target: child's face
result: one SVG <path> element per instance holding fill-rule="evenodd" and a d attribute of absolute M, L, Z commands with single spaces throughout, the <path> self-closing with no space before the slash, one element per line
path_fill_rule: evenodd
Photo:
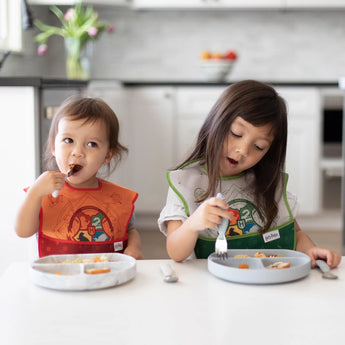
<path fill-rule="evenodd" d="M 55 140 L 55 147 L 52 153 L 55 156 L 57 164 L 61 172 L 67 173 L 70 164 L 78 164 L 83 168 L 68 178 L 69 185 L 81 188 L 92 188 L 97 187 L 98 183 L 96 177 L 99 168 L 104 164 L 108 164 L 113 156 L 113 154 L 109 149 L 109 142 L 105 124 L 101 121 L 97 121 L 93 123 L 84 123 L 85 119 L 72 121 L 64 118 L 59 121 L 58 130 Z"/>
<path fill-rule="evenodd" d="M 258 127 L 254 126 L 240 117 L 236 117 L 232 124 L 231 123 L 229 134 L 224 140 L 220 162 L 220 173 L 222 177 L 234 176 L 252 167 L 262 159 L 269 149 L 274 138 L 273 134 L 271 133 L 272 126 L 269 124 Z"/>

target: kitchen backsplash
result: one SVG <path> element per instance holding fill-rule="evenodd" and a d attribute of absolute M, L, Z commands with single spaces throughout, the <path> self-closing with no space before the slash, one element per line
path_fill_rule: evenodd
<path fill-rule="evenodd" d="M 94 45 L 94 49 L 91 78 L 108 78 L 136 80 L 204 80 L 199 67 L 199 56 L 202 50 L 223 51 L 233 49 L 238 52 L 239 58 L 228 80 L 236 80 L 250 78 L 275 81 L 335 81 L 345 75 L 345 11 L 323 11 L 319 10 L 291 11 L 156 11 L 136 11 L 113 7 L 96 7 L 101 17 L 115 25 L 115 33 L 111 35 L 103 35 Z M 49 55 L 44 57 L 37 56 L 36 51 L 37 46 L 32 38 L 37 31 L 33 29 L 24 33 L 25 55 L 10 55 L 0 72 L 0 76 L 24 76 L 65 77 L 64 53 L 63 40 L 54 36 L 49 43 Z M 45 6 L 31 6 L 35 16 L 45 21 L 53 21 L 54 17 Z"/>

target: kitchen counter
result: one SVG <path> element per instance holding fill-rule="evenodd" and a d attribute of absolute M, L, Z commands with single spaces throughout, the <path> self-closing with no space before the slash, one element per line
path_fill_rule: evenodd
<path fill-rule="evenodd" d="M 32 86 L 42 88 L 55 87 L 53 88 L 61 87 L 65 88 L 69 86 L 74 87 L 78 86 L 85 87 L 91 82 L 118 82 L 124 86 L 128 87 L 139 86 L 226 86 L 240 80 L 233 80 L 221 82 L 217 82 L 197 80 L 128 80 L 106 79 L 76 80 L 53 78 L 31 77 L 0 77 L 0 86 Z M 270 81 L 268 80 L 263 82 L 273 85 L 297 87 L 309 87 L 338 87 L 338 81 Z"/>
<path fill-rule="evenodd" d="M 172 81 L 166 80 L 168 81 L 132 80 L 122 80 L 121 83 L 125 86 L 129 87 L 134 86 L 226 86 L 235 83 L 241 80 L 233 80 L 220 82 L 204 81 L 194 81 L 188 80 Z M 292 87 L 338 87 L 338 82 L 336 81 L 321 82 L 315 81 L 269 81 L 262 80 L 262 82 L 272 85 Z"/>
<path fill-rule="evenodd" d="M 0 77 L 0 86 L 30 86 L 40 88 L 66 88 L 71 87 L 76 88 L 74 87 L 80 86 L 81 88 L 86 87 L 89 81 L 83 80 L 73 80 L 53 78 L 28 77 Z"/>
<path fill-rule="evenodd" d="M 313 269 L 307 277 L 297 281 L 274 285 L 251 285 L 237 284 L 218 279 L 208 272 L 206 260 L 194 260 L 182 263 L 177 263 L 170 260 L 147 260 L 137 261 L 137 272 L 134 279 L 122 285 L 107 289 L 81 292 L 72 292 L 51 290 L 35 286 L 30 279 L 28 262 L 12 263 L 0 278 L 0 319 L 2 343 L 14 345 L 67 344 L 113 344 L 188 345 L 195 344 L 202 345 L 234 343 L 263 345 L 272 344 L 311 344 L 318 345 L 342 343 L 344 336 L 343 327 L 345 279 L 345 262 L 343 257 L 342 263 L 333 272 L 340 277 L 336 280 L 322 279 L 319 269 Z M 171 263 L 179 278 L 177 283 L 164 283 L 159 268 L 161 262 Z"/>

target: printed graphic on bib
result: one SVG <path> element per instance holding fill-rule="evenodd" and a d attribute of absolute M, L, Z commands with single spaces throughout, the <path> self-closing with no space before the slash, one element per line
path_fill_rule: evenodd
<path fill-rule="evenodd" d="M 91 242 L 95 242 L 106 241 L 110 240 L 110 236 L 113 232 L 113 228 L 111 223 L 109 219 L 102 210 L 96 207 L 92 206 L 84 206 L 76 211 L 73 215 L 70 221 L 68 228 L 68 240 Z"/>
<path fill-rule="evenodd" d="M 247 200 L 243 199 L 236 199 L 228 202 L 229 208 L 229 212 L 233 215 L 233 219 L 229 223 L 228 228 L 226 232 L 226 236 L 233 236 L 251 233 L 259 231 L 263 227 L 264 223 L 264 219 L 262 215 L 259 211 L 257 207 L 251 202 Z"/>

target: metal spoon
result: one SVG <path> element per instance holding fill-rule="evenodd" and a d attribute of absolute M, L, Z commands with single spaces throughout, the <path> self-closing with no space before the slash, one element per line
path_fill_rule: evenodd
<path fill-rule="evenodd" d="M 339 277 L 334 274 L 330 272 L 330 268 L 325 261 L 321 260 L 316 260 L 316 264 L 320 269 L 322 273 L 322 277 L 326 279 L 336 279 Z"/>
<path fill-rule="evenodd" d="M 82 166 L 76 164 L 70 164 L 69 169 L 66 174 L 65 179 L 65 180 L 72 175 L 80 170 L 81 170 Z M 52 196 L 55 198 L 57 198 L 59 194 L 59 190 L 55 190 L 52 192 Z"/>
<path fill-rule="evenodd" d="M 160 266 L 160 268 L 164 276 L 164 281 L 169 283 L 176 282 L 178 281 L 178 277 L 171 267 L 170 264 L 165 263 L 161 263 Z"/>

